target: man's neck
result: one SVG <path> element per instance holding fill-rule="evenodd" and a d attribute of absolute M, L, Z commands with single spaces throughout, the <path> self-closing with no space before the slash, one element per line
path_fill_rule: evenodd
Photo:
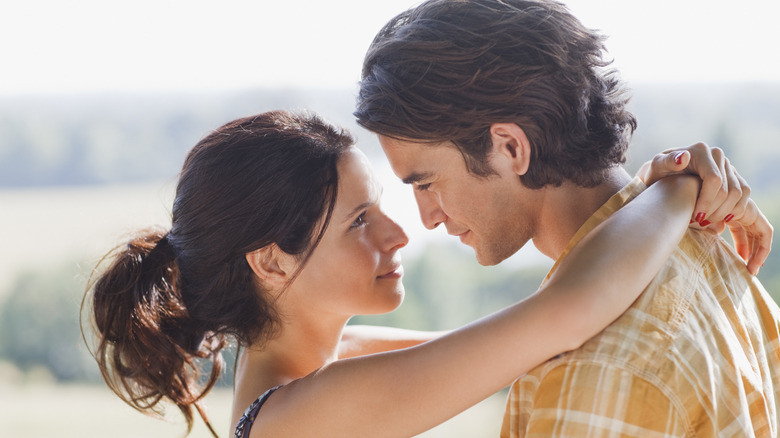
<path fill-rule="evenodd" d="M 585 188 L 569 183 L 565 183 L 559 187 L 548 188 L 539 216 L 539 225 L 533 241 L 538 250 L 554 260 L 558 259 L 572 238 L 584 223 L 606 202 L 632 180 L 628 173 L 622 168 L 618 167 L 610 171 L 608 178 L 598 186 Z"/>

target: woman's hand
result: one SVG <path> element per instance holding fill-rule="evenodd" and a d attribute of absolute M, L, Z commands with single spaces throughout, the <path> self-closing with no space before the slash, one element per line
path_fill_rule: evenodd
<path fill-rule="evenodd" d="M 686 173 L 697 175 L 702 179 L 702 187 L 698 197 L 691 222 L 694 228 L 709 228 L 719 233 L 728 227 L 733 237 L 736 250 L 747 263 L 748 270 L 755 276 L 768 256 L 771 248 L 773 228 L 766 218 L 750 198 L 750 187 L 730 163 L 721 149 L 700 143 L 685 148 L 665 150 L 642 166 L 637 174 L 649 186 L 661 178 L 671 175 Z"/>
<path fill-rule="evenodd" d="M 739 217 L 735 215 L 734 218 L 726 223 L 733 238 L 736 251 L 747 263 L 747 268 L 753 275 L 757 275 L 761 267 L 771 251 L 773 228 L 766 218 L 758 208 L 752 199 L 749 199 L 744 210 L 744 213 Z"/>

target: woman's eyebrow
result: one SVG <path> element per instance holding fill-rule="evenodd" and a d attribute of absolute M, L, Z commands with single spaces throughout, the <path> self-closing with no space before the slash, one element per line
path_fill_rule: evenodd
<path fill-rule="evenodd" d="M 384 187 L 379 186 L 379 192 L 377 200 L 373 201 L 367 201 L 360 204 L 351 210 L 345 217 L 343 221 L 347 221 L 354 217 L 358 212 L 378 203 L 382 196 L 384 191 Z"/>
<path fill-rule="evenodd" d="M 367 208 L 373 204 L 372 202 L 364 202 L 353 209 L 346 215 L 343 221 L 345 222 L 351 220 L 351 218 L 355 216 L 358 212 Z"/>

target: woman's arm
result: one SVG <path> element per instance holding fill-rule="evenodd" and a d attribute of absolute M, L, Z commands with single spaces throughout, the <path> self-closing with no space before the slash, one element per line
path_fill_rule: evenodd
<path fill-rule="evenodd" d="M 448 331 L 421 331 L 382 326 L 360 325 L 349 325 L 344 329 L 339 347 L 339 359 L 342 359 L 411 347 L 444 335 Z"/>
<path fill-rule="evenodd" d="M 719 148 L 709 146 L 703 143 L 697 143 L 684 148 L 670 149 L 658 154 L 652 159 L 643 164 L 637 174 L 648 186 L 665 177 L 673 175 L 690 174 L 698 176 L 702 183 L 693 213 L 692 219 L 696 219 L 698 212 L 704 213 L 699 224 L 692 220 L 691 228 L 711 228 L 720 234 L 728 226 L 733 237 L 735 248 L 747 263 L 747 267 L 755 276 L 770 253 L 773 233 L 771 225 L 749 196 L 750 188 L 746 182 L 737 172 Z M 339 358 L 346 358 L 409 347 L 438 337 L 447 332 L 421 332 L 387 327 L 367 326 L 348 326 L 342 338 Z"/>
<path fill-rule="evenodd" d="M 637 174 L 648 186 L 666 176 L 678 174 L 691 174 L 699 176 L 702 180 L 702 184 L 691 221 L 693 227 L 709 228 L 721 234 L 727 226 L 731 232 L 736 250 L 745 261 L 750 272 L 756 276 L 771 251 L 773 227 L 750 198 L 750 187 L 731 164 L 721 149 L 698 143 L 684 148 L 670 149 L 658 154 L 651 160 L 643 164 Z"/>
<path fill-rule="evenodd" d="M 337 361 L 304 378 L 288 384 L 268 399 L 252 430 L 252 437 L 275 436 L 409 437 L 437 425 L 487 397 L 550 357 L 578 347 L 613 321 L 629 307 L 667 259 L 687 228 L 700 180 L 690 177 L 670 177 L 655 184 L 585 237 L 560 264 L 558 269 L 543 288 L 527 299 L 439 338 L 411 348 Z"/>

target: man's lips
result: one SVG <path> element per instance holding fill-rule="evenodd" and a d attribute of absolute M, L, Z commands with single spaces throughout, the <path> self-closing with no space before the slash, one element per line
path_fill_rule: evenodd
<path fill-rule="evenodd" d="M 458 237 L 468 232 L 470 230 L 468 229 L 450 229 L 450 227 L 445 227 L 447 228 L 447 232 L 448 234 L 453 236 Z M 447 225 L 446 223 L 445 226 Z"/>
<path fill-rule="evenodd" d="M 451 235 L 459 238 L 463 244 L 464 242 L 465 244 L 464 240 L 467 235 L 468 235 L 470 230 L 466 230 L 461 232 L 456 233 L 452 232 L 449 232 L 447 233 Z"/>

